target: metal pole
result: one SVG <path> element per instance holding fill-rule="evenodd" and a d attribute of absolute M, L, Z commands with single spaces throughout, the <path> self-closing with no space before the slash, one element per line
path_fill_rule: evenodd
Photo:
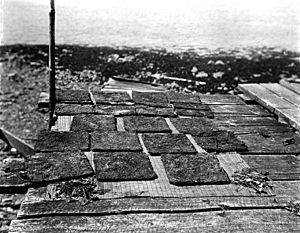
<path fill-rule="evenodd" d="M 55 2 L 54 0 L 50 0 L 50 4 L 49 19 L 50 22 L 49 27 L 50 38 L 49 45 L 49 67 L 50 71 L 49 84 L 49 129 L 50 131 L 53 124 L 53 119 L 55 104 L 56 100 L 55 87 Z"/>

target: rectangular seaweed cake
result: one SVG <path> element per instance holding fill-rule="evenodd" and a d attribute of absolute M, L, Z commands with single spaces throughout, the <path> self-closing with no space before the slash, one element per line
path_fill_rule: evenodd
<path fill-rule="evenodd" d="M 165 154 L 161 157 L 169 180 L 171 184 L 183 186 L 186 185 L 195 185 L 216 184 L 220 184 L 231 183 L 226 173 L 222 167 L 220 167 L 218 159 L 212 155 L 207 153 L 202 153 L 200 154 Z"/>
<path fill-rule="evenodd" d="M 94 155 L 96 174 L 98 180 L 105 181 L 125 181 L 133 180 L 131 181 L 138 180 L 152 180 L 158 178 L 154 171 L 148 156 L 141 152 L 95 152 Z"/>

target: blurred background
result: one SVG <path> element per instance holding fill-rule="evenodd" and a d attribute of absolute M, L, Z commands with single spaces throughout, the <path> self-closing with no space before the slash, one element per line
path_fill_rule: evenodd
<path fill-rule="evenodd" d="M 300 4 L 298 0 L 179 0 L 56 0 L 56 39 L 58 44 L 72 44 L 105 46 L 158 47 L 173 50 L 180 50 L 206 48 L 212 49 L 221 48 L 234 48 L 254 46 L 278 47 L 296 51 L 300 50 L 299 36 L 300 32 Z M 2 16 L 4 20 L 4 26 L 1 33 L 1 40 L 2 44 L 28 43 L 33 44 L 48 44 L 48 15 L 50 0 L 2 0 Z"/>

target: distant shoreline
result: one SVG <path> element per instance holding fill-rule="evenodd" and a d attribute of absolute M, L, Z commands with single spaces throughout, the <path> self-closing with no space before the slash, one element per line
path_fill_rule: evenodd
<path fill-rule="evenodd" d="M 258 46 L 236 47 L 231 48 L 221 47 L 215 48 L 201 47 L 197 48 L 193 47 L 182 47 L 178 46 L 171 49 L 161 46 L 152 47 L 150 46 L 125 46 L 121 45 L 109 46 L 105 46 L 90 44 L 61 44 L 57 43 L 55 47 L 76 47 L 89 48 L 108 49 L 106 48 L 123 50 L 127 49 L 131 50 L 152 51 L 163 51 L 171 53 L 195 53 L 201 55 L 217 55 L 221 52 L 228 55 L 233 55 L 236 53 L 244 52 L 253 53 L 261 51 L 271 52 L 275 52 L 279 53 L 285 51 L 291 56 L 300 56 L 300 50 L 293 50 L 278 46 Z M 2 49 L 14 48 L 27 47 L 48 47 L 48 44 L 38 43 L 15 43 L 11 44 L 0 44 L 0 53 Z"/>

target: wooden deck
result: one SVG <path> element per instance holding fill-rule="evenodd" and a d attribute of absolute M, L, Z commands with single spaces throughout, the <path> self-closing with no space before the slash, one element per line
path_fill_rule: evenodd
<path fill-rule="evenodd" d="M 280 118 L 287 121 L 291 126 L 299 130 L 300 130 L 300 83 L 290 83 L 286 81 L 282 80 L 280 84 L 276 83 L 256 84 L 239 84 L 238 89 L 249 97 L 269 110 Z"/>
<path fill-rule="evenodd" d="M 106 117 L 106 131 L 112 123 L 109 133 L 102 129 L 106 135 L 116 135 L 118 144 L 114 145 L 107 141 L 107 145 L 98 143 L 102 149 L 95 151 L 95 131 L 89 131 L 88 142 L 83 146 L 84 140 L 77 140 L 86 150 L 82 151 L 89 163 L 76 162 L 76 157 L 70 149 L 60 152 L 53 152 L 56 145 L 51 146 L 45 145 L 49 153 L 59 153 L 54 162 L 46 165 L 42 176 L 33 175 L 33 179 L 42 179 L 43 183 L 34 182 L 28 192 L 19 212 L 17 220 L 12 221 L 10 232 L 160 232 L 300 232 L 299 217 L 293 208 L 300 200 L 300 178 L 299 171 L 300 137 L 296 129 L 277 121 L 274 114 L 275 104 L 269 111 L 258 105 L 248 105 L 237 96 L 225 95 L 194 95 L 174 96 L 167 92 L 155 92 L 144 84 L 140 87 L 134 86 L 153 93 L 152 98 L 145 99 L 133 93 L 129 83 L 124 90 L 129 93 L 132 102 L 109 97 L 108 102 L 113 102 L 113 107 L 105 105 L 105 110 L 97 110 L 101 98 L 91 91 L 94 107 L 89 108 L 84 105 L 78 106 L 78 102 L 70 104 L 79 111 L 72 114 L 58 116 L 53 132 L 72 133 L 72 137 L 76 137 L 80 134 L 74 130 L 74 119 L 81 119 L 80 110 L 87 115 Z M 216 160 L 219 167 L 225 171 L 229 180 L 224 184 L 215 182 L 192 185 L 177 185 L 170 183 L 170 171 L 164 162 L 162 153 L 179 153 L 183 155 L 200 155 L 206 150 L 200 145 L 201 139 L 199 132 L 211 131 L 211 126 L 218 130 L 228 130 L 247 145 L 247 150 L 240 152 L 223 150 L 219 148 L 211 154 Z M 118 151 L 127 153 L 134 148 L 140 151 L 149 159 L 157 178 L 150 180 L 97 180 L 98 198 L 85 203 L 79 201 L 53 197 L 57 186 L 69 180 L 78 180 L 80 171 L 97 174 L 103 168 L 108 167 L 108 163 L 99 165 L 97 157 L 106 152 L 111 156 Z M 234 174 L 248 168 L 256 169 L 259 173 L 269 172 L 268 187 L 262 192 L 258 192 L 251 188 L 242 186 L 234 183 Z M 159 141 L 149 142 L 145 135 L 161 135 L 156 132 L 164 132 L 165 137 Z M 120 91 L 119 81 L 104 87 L 105 92 Z M 213 118 L 207 118 L 207 105 L 212 112 Z M 141 100 L 145 104 L 143 111 L 139 112 Z M 130 135 L 130 139 L 126 140 L 118 135 Z M 210 179 L 209 175 L 203 175 L 202 180 Z M 164 105 L 167 102 L 168 107 L 158 107 L 153 105 Z M 90 125 L 85 123 L 85 127 L 95 127 L 94 123 Z M 167 149 L 157 145 L 163 142 Z M 292 106 L 291 101 L 281 98 Z M 165 127 L 170 128 L 166 134 Z M 189 169 L 183 173 L 193 172 Z M 204 161 L 203 170 L 207 166 Z M 42 151 L 35 156 L 41 156 Z M 107 140 L 102 136 L 101 141 Z M 107 118 L 115 120 L 110 122 Z M 129 140 L 132 145 L 128 147 Z M 133 135 L 137 140 L 132 140 Z M 172 138 L 178 138 L 174 142 Z M 44 166 L 40 163 L 36 166 Z M 204 115 L 200 115 L 201 110 Z"/>

